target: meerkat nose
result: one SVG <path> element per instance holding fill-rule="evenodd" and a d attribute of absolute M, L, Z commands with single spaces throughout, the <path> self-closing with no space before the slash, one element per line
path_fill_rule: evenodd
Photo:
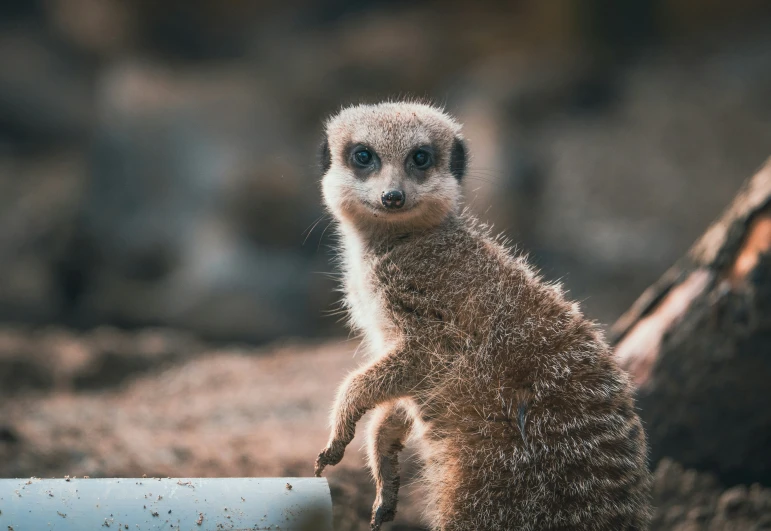
<path fill-rule="evenodd" d="M 400 190 L 390 190 L 382 193 L 381 198 L 382 203 L 386 208 L 390 209 L 394 209 L 401 208 L 404 204 L 406 198 L 404 192 Z"/>

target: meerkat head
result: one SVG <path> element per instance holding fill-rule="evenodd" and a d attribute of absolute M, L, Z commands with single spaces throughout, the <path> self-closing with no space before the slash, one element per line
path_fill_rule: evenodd
<path fill-rule="evenodd" d="M 466 169 L 466 148 L 457 122 L 437 108 L 422 103 L 388 102 L 375 105 L 360 105 L 346 108 L 326 123 L 326 137 L 322 146 L 321 161 L 324 176 L 322 182 L 323 197 L 328 208 L 340 222 L 364 229 L 376 230 L 380 229 L 413 230 L 429 228 L 438 224 L 457 209 L 461 194 L 461 181 Z"/>

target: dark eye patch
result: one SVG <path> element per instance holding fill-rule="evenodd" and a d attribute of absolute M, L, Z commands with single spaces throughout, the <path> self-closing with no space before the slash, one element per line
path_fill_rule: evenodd
<path fill-rule="evenodd" d="M 459 181 L 461 181 L 465 174 L 467 169 L 468 160 L 467 159 L 467 149 L 464 141 L 459 138 L 455 138 L 452 147 L 450 157 L 450 173 Z"/>
<path fill-rule="evenodd" d="M 326 134 L 319 149 L 319 164 L 321 168 L 323 175 L 330 169 L 331 165 L 331 154 L 327 137 Z"/>

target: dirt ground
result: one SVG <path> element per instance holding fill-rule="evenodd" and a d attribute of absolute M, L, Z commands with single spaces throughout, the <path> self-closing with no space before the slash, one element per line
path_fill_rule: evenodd
<path fill-rule="evenodd" d="M 80 335 L 60 328 L 43 330 L 1 329 L 0 338 L 0 477 L 122 476 L 310 476 L 315 456 L 326 441 L 328 411 L 337 383 L 363 359 L 356 352 L 357 342 L 340 340 L 320 344 L 283 342 L 263 348 L 211 347 L 185 335 L 162 330 L 128 333 L 106 328 Z M 771 490 L 755 485 L 726 488 L 709 475 L 683 469 L 677 464 L 664 459 L 656 468 L 655 499 L 657 509 L 654 529 L 683 531 L 771 529 Z M 367 529 L 374 490 L 364 466 L 362 447 L 364 430 L 360 428 L 342 463 L 328 472 L 335 505 L 336 529 L 340 531 Z M 399 512 L 392 531 L 416 531 L 420 528 L 421 498 L 415 477 L 420 463 L 408 449 L 405 455 L 407 483 L 401 494 Z"/>

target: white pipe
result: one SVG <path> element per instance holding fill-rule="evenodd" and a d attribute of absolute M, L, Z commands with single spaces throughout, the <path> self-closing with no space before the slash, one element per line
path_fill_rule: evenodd
<path fill-rule="evenodd" d="M 240 530 L 332 531 L 332 508 L 330 492 L 325 478 L 179 478 L 33 479 L 0 479 L 0 531 L 61 531 L 106 530 L 137 531 L 154 530 L 205 531 Z"/>

